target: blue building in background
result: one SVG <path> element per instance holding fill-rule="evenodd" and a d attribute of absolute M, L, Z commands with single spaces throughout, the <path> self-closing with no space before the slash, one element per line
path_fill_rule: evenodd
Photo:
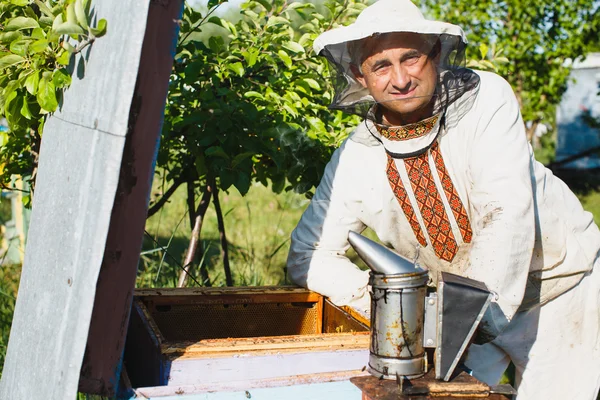
<path fill-rule="evenodd" d="M 574 63 L 568 88 L 557 110 L 557 134 L 556 163 L 587 151 L 591 149 L 600 147 L 600 132 L 596 129 L 590 128 L 582 117 L 588 112 L 593 118 L 600 118 L 600 53 L 591 53 L 584 61 Z M 599 151 L 560 166 L 565 169 L 593 169 L 600 168 L 600 160 Z"/>

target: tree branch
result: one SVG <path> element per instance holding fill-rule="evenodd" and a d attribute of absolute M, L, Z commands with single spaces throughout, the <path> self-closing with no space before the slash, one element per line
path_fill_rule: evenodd
<path fill-rule="evenodd" d="M 173 181 L 173 184 L 164 194 L 153 206 L 148 209 L 147 218 L 149 218 L 161 209 L 161 208 L 169 199 L 174 193 L 180 185 L 186 181 L 186 177 L 182 174 L 177 178 Z"/>
<path fill-rule="evenodd" d="M 221 244 L 221 254 L 222 254 L 227 286 L 233 286 L 233 281 L 230 267 L 229 263 L 228 252 L 228 245 L 226 237 L 224 222 L 222 211 L 220 205 L 218 194 L 218 189 L 215 178 L 210 178 L 210 187 L 213 192 L 213 203 L 215 207 L 217 218 Z"/>

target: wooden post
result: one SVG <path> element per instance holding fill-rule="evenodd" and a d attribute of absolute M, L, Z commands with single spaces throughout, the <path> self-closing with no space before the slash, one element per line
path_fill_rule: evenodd
<path fill-rule="evenodd" d="M 144 230 L 154 169 L 155 156 L 159 142 L 161 127 L 178 30 L 178 21 L 181 17 L 183 0 L 151 0 L 133 102 L 129 119 L 129 129 L 124 150 L 118 187 L 112 212 L 104 256 L 98 280 L 87 345 L 80 376 L 79 388 L 81 392 L 111 396 L 115 395 L 122 366 L 122 358 Z"/>

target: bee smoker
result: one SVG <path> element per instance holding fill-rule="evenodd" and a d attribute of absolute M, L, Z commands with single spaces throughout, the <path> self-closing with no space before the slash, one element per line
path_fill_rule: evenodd
<path fill-rule="evenodd" d="M 349 242 L 371 270 L 369 283 L 371 287 L 371 320 L 370 355 L 367 369 L 374 376 L 385 379 L 396 379 L 400 377 L 417 378 L 428 372 L 427 356 L 425 348 L 435 348 L 434 366 L 436 379 L 449 380 L 477 327 L 492 298 L 492 294 L 483 283 L 448 273 L 441 273 L 438 282 L 437 292 L 428 293 L 429 276 L 427 271 L 389 249 L 354 232 L 349 233 Z"/>

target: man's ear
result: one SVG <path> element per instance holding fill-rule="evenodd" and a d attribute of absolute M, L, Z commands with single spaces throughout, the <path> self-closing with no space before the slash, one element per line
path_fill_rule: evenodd
<path fill-rule="evenodd" d="M 350 65 L 350 69 L 354 76 L 357 81 L 365 88 L 367 87 L 365 78 L 364 77 L 360 70 L 356 65 L 352 64 Z"/>

